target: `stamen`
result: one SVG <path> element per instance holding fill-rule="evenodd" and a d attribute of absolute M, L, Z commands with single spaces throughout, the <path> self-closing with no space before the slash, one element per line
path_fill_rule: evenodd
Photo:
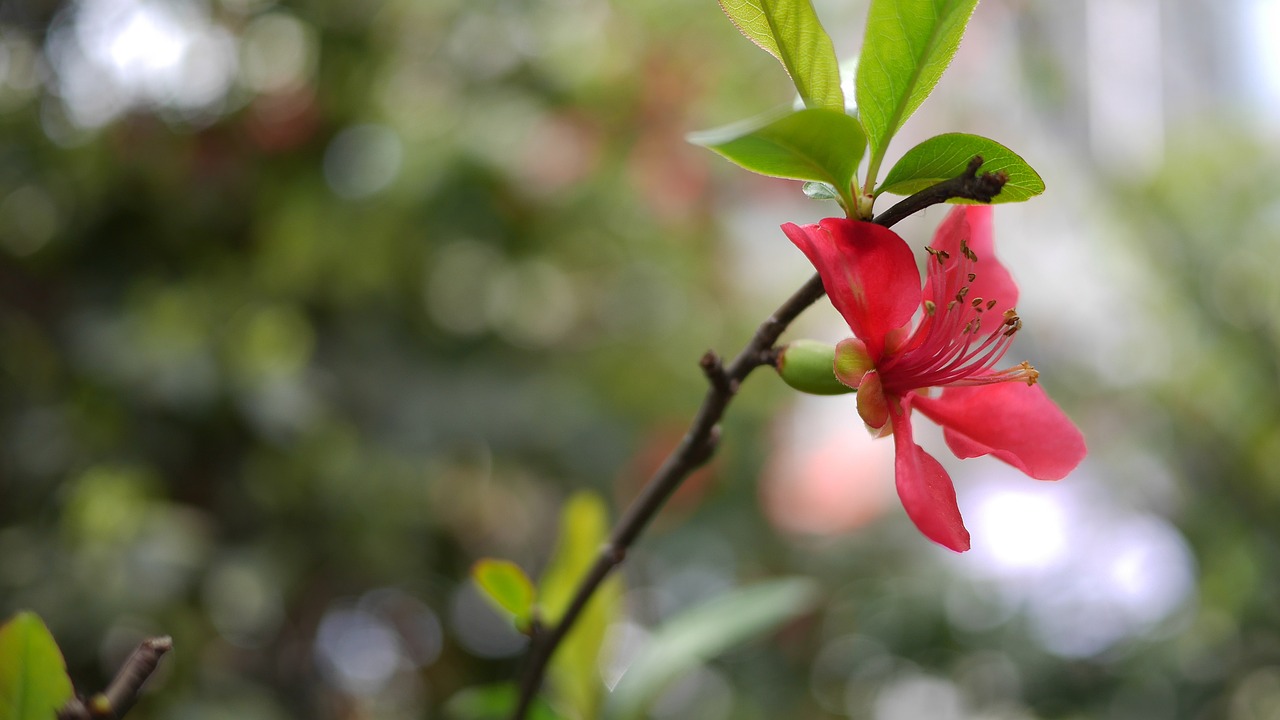
<path fill-rule="evenodd" d="M 972 300 L 971 303 L 972 307 L 976 309 L 981 313 L 983 302 L 983 298 L 979 297 Z"/>
<path fill-rule="evenodd" d="M 992 310 L 997 303 L 997 299 L 992 299 L 987 302 L 986 307 L 987 310 Z"/>
<path fill-rule="evenodd" d="M 1039 371 L 1027 362 L 1025 361 L 1020 363 L 1019 367 L 1024 374 L 1026 379 L 1027 385 L 1030 386 L 1037 384 L 1039 375 Z"/>
<path fill-rule="evenodd" d="M 924 309 L 926 316 L 934 316 L 936 309 L 936 305 L 933 301 L 925 300 L 923 304 Z"/>
<path fill-rule="evenodd" d="M 973 282 L 975 281 L 977 276 L 976 273 L 969 273 L 967 277 L 969 282 Z"/>

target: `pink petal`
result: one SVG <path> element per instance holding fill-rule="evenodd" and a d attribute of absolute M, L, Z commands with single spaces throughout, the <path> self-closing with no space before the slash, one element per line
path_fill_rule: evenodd
<path fill-rule="evenodd" d="M 895 478 L 898 494 L 910 519 L 927 538 L 956 552 L 968 551 L 971 537 L 965 527 L 957 504 L 954 486 L 942 465 L 914 442 L 910 419 L 910 406 L 894 398 L 890 403 L 896 450 Z"/>
<path fill-rule="evenodd" d="M 944 427 L 944 437 L 956 457 L 965 458 L 991 454 L 1038 480 L 1057 480 L 1065 476 L 1083 460 L 1087 450 L 1082 433 L 1038 385 L 1029 387 L 1021 382 L 1006 382 L 979 386 L 946 388 L 938 398 L 915 397 L 914 404 L 921 412 Z"/>
<path fill-rule="evenodd" d="M 892 330 L 907 323 L 921 304 L 920 277 L 911 250 L 901 238 L 888 229 L 866 222 L 840 218 L 829 218 L 816 225 L 797 226 L 789 223 L 782 226 L 784 232 L 806 255 L 821 275 L 824 286 L 834 305 L 848 323 L 856 336 L 865 343 L 870 357 L 876 361 L 883 353 L 886 335 Z"/>
<path fill-rule="evenodd" d="M 968 299 L 981 298 L 985 301 L 996 300 L 996 305 L 989 311 L 998 315 L 1006 310 L 1015 307 L 1018 299 L 1018 289 L 1008 270 L 999 262 L 995 255 L 992 225 L 993 209 L 988 205 L 959 205 L 952 209 L 937 230 L 931 247 L 935 250 L 944 251 L 950 255 L 948 265 L 960 263 L 962 239 L 978 259 L 973 271 L 977 278 L 971 282 L 964 278 L 959 283 L 969 285 Z M 930 278 L 925 287 L 925 298 L 932 297 Z M 955 290 L 943 294 L 949 297 Z"/>

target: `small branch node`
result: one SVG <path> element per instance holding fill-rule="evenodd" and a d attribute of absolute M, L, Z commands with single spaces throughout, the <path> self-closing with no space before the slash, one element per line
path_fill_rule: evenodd
<path fill-rule="evenodd" d="M 620 547 L 611 543 L 605 545 L 602 550 L 602 553 L 613 566 L 619 565 L 625 560 L 626 554 L 626 548 Z"/>
<path fill-rule="evenodd" d="M 717 391 L 722 393 L 733 394 L 736 390 L 725 371 L 724 365 L 719 357 L 714 351 L 708 350 L 701 358 L 699 364 L 708 380 Z"/>
<path fill-rule="evenodd" d="M 981 155 L 975 155 L 969 162 L 966 167 L 965 176 L 971 178 L 975 178 L 983 163 L 985 162 Z"/>
<path fill-rule="evenodd" d="M 721 426 L 717 424 L 711 428 L 706 444 L 706 459 L 710 457 L 718 448 L 722 439 L 722 430 Z"/>

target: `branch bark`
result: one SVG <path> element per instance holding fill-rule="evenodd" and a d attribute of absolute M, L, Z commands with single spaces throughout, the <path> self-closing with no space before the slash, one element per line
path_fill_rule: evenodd
<path fill-rule="evenodd" d="M 624 561 L 627 551 L 687 476 L 710 458 L 718 445 L 720 434 L 718 423 L 745 378 L 757 367 L 771 363 L 776 354 L 774 347 L 781 334 L 801 313 L 825 294 L 821 279 L 816 273 L 758 327 L 750 341 L 728 366 L 711 350 L 699 362 L 710 385 L 689 429 L 680 443 L 650 479 L 615 526 L 608 542 L 600 549 L 595 562 L 583 579 L 562 618 L 553 626 L 533 636 L 529 656 L 512 720 L 524 720 L 541 685 L 552 656 L 600 585 L 614 569 Z M 928 188 L 901 201 L 872 221 L 887 228 L 928 207 L 956 197 L 988 203 L 999 193 L 1007 180 L 1005 172 L 977 174 L 984 160 L 976 155 L 961 175 Z"/>
<path fill-rule="evenodd" d="M 127 659 L 106 689 L 84 701 L 79 698 L 72 698 L 57 714 L 58 720 L 117 720 L 123 717 L 136 702 L 142 686 L 155 670 L 161 657 L 174 647 L 172 639 L 166 636 L 144 640 Z"/>

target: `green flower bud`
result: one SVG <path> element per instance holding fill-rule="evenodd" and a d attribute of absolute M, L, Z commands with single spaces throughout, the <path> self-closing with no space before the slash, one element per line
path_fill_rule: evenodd
<path fill-rule="evenodd" d="M 819 395 L 836 395 L 855 391 L 839 381 L 834 373 L 835 346 L 811 340 L 798 340 L 784 347 L 778 354 L 776 368 L 783 381 L 791 387 L 802 392 Z"/>

